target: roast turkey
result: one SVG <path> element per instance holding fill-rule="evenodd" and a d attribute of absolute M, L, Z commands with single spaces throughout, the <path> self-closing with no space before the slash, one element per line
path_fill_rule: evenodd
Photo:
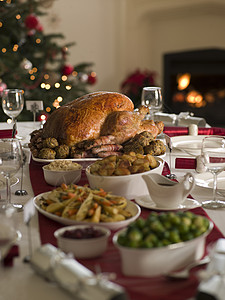
<path fill-rule="evenodd" d="M 100 136 L 106 136 L 111 135 L 115 137 L 115 142 L 121 144 L 134 136 L 138 133 L 145 131 L 150 131 L 155 138 L 163 129 L 163 123 L 143 120 L 148 111 L 148 107 L 143 107 L 138 111 L 134 111 L 134 106 L 132 101 L 126 96 L 122 94 L 113 92 L 98 92 L 85 95 L 54 111 L 47 120 L 43 128 L 43 138 L 53 137 L 57 139 L 60 144 L 65 144 L 69 146 L 72 146 L 84 140 L 92 140 L 97 138 Z"/>

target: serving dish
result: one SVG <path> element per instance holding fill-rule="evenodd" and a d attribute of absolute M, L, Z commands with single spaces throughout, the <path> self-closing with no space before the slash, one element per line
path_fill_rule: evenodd
<path fill-rule="evenodd" d="M 151 170 L 146 172 L 127 175 L 117 176 L 106 176 L 94 175 L 90 173 L 90 165 L 86 169 L 86 175 L 88 179 L 90 187 L 94 189 L 99 188 L 103 188 L 106 192 L 110 192 L 113 194 L 122 196 L 130 200 L 136 197 L 141 196 L 148 194 L 148 190 L 146 185 L 142 177 L 143 174 L 147 175 L 151 173 L 156 173 L 161 174 L 163 170 L 164 162 L 163 158 L 155 157 L 159 164 L 159 166 Z"/>
<path fill-rule="evenodd" d="M 127 207 L 124 209 L 130 211 L 132 215 L 132 217 L 130 218 L 122 221 L 112 222 L 99 222 L 98 225 L 101 226 L 105 227 L 111 230 L 117 230 L 125 227 L 139 217 L 141 210 L 139 206 L 133 202 L 132 201 L 128 201 L 127 203 Z M 40 200 L 42 197 L 46 197 L 48 193 L 52 193 L 51 192 L 48 192 L 37 195 L 33 200 L 33 202 L 35 207 L 42 215 L 61 224 L 68 225 L 88 224 L 88 225 L 92 224 L 89 222 L 81 221 L 77 221 L 67 218 L 61 217 L 51 213 L 47 212 L 40 207 Z"/>
<path fill-rule="evenodd" d="M 66 253 L 72 253 L 75 258 L 79 258 L 83 259 L 99 257 L 104 253 L 107 247 L 108 241 L 111 231 L 107 228 L 97 225 L 74 225 L 70 226 L 67 226 L 59 229 L 54 232 L 54 236 L 56 237 L 58 246 L 60 249 Z M 68 231 L 75 231 L 77 230 L 82 233 L 82 231 L 87 230 L 96 230 L 103 233 L 101 236 L 88 238 L 69 238 L 62 235 Z"/>
<path fill-rule="evenodd" d="M 172 146 L 173 150 L 177 150 L 182 152 L 188 155 L 195 156 L 197 156 L 201 154 L 201 148 L 202 140 L 208 135 L 200 135 L 196 136 L 186 135 L 182 135 L 184 136 L 179 136 L 171 137 Z"/>
<path fill-rule="evenodd" d="M 76 162 L 86 162 L 90 161 L 93 162 L 101 158 L 92 158 L 94 157 L 90 158 L 92 157 L 88 158 L 72 158 L 56 159 L 45 159 L 37 158 L 32 155 L 32 159 L 37 162 L 43 163 L 47 163 L 52 162 L 56 160 L 68 160 Z"/>
<path fill-rule="evenodd" d="M 127 229 L 123 229 L 116 232 L 113 237 L 113 242 L 116 248 L 119 250 L 121 258 L 121 269 L 123 274 L 127 276 L 132 276 L 153 277 L 167 274 L 168 273 L 182 268 L 194 261 L 201 259 L 204 255 L 205 249 L 206 238 L 211 231 L 213 227 L 213 223 L 209 220 L 209 226 L 207 230 L 202 234 L 195 238 L 186 241 L 174 243 L 164 246 L 149 248 L 139 248 L 124 246 L 118 243 L 118 239 L 120 235 L 124 233 Z"/>
<path fill-rule="evenodd" d="M 43 166 L 42 168 L 43 170 L 45 181 L 49 184 L 53 186 L 59 186 L 63 183 L 67 184 L 76 183 L 80 180 L 81 177 L 82 167 L 80 164 L 75 163 L 77 168 L 78 169 L 67 169 L 69 170 L 63 169 L 48 169 L 48 164 Z M 66 161 L 67 163 L 69 162 L 67 161 Z"/>

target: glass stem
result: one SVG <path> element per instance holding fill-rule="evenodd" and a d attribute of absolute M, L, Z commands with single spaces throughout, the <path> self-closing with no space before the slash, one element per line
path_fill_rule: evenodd
<path fill-rule="evenodd" d="M 16 120 L 13 116 L 12 118 L 13 128 L 12 138 L 15 138 L 15 136 L 17 132 L 17 127 Z"/>
<path fill-rule="evenodd" d="M 11 192 L 10 183 L 10 179 L 9 175 L 6 175 L 6 194 L 7 204 L 11 204 Z"/>
<path fill-rule="evenodd" d="M 213 172 L 213 201 L 216 201 L 217 185 L 217 174 Z"/>

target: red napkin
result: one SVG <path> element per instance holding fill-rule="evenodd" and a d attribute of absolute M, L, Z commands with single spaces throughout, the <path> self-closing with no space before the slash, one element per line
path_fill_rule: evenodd
<path fill-rule="evenodd" d="M 19 256 L 19 249 L 18 245 L 14 245 L 9 251 L 9 252 L 5 258 L 4 258 L 3 262 L 3 266 L 6 267 L 12 267 L 13 265 L 13 260 L 14 258 Z"/>
<path fill-rule="evenodd" d="M 175 164 L 175 168 L 180 169 L 196 169 L 196 159 L 194 158 L 176 158 Z"/>
<path fill-rule="evenodd" d="M 4 130 L 0 130 L 0 139 L 7 138 L 11 138 L 12 136 L 12 129 L 6 129 Z"/>
<path fill-rule="evenodd" d="M 184 135 L 188 135 L 188 127 L 173 127 L 165 126 L 164 130 L 163 132 L 169 136 L 171 137 L 175 136 Z M 201 135 L 225 135 L 225 128 L 214 127 L 210 128 L 200 128 L 202 127 L 198 128 L 198 134 Z"/>

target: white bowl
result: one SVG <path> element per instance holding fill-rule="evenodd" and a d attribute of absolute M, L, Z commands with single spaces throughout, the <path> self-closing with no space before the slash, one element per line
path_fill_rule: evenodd
<path fill-rule="evenodd" d="M 91 166 L 86 167 L 86 174 L 90 187 L 93 189 L 103 188 L 106 192 L 110 192 L 113 194 L 122 196 L 129 200 L 132 199 L 149 194 L 147 187 L 144 180 L 143 181 L 142 175 L 146 175 L 150 174 L 155 173 L 161 174 L 163 170 L 164 160 L 158 157 L 154 158 L 159 162 L 159 166 L 151 170 L 146 172 L 128 175 L 118 176 L 106 176 L 94 175 L 90 173 Z"/>
<path fill-rule="evenodd" d="M 45 181 L 49 184 L 53 186 L 59 186 L 63 183 L 68 184 L 80 182 L 79 181 L 81 177 L 82 167 L 81 165 L 79 169 L 71 170 L 59 170 L 61 171 L 55 170 L 49 170 L 45 168 L 47 166 L 43 166 L 42 169 L 43 169 Z"/>
<path fill-rule="evenodd" d="M 105 251 L 107 247 L 108 241 L 111 231 L 107 228 L 102 227 L 95 225 L 72 225 L 74 226 L 70 226 L 64 227 L 59 229 L 54 232 L 54 236 L 56 237 L 58 246 L 60 249 L 66 253 L 71 253 L 73 254 L 75 258 L 93 258 L 101 256 Z M 102 231 L 104 234 L 103 236 L 94 238 L 78 239 L 74 239 L 63 237 L 62 235 L 65 231 L 69 230 L 82 229 L 87 228 L 92 227 L 95 229 Z"/>
<path fill-rule="evenodd" d="M 188 241 L 172 244 L 163 247 L 147 249 L 148 248 L 134 248 L 122 246 L 117 243 L 118 236 L 126 229 L 123 229 L 115 233 L 113 237 L 113 242 L 116 248 L 119 250 L 121 258 L 121 266 L 123 274 L 127 276 L 134 276 L 151 277 L 158 276 L 180 269 L 184 267 L 190 263 L 201 258 L 204 254 L 205 250 L 205 241 L 207 236 L 213 228 L 213 224 L 211 221 L 208 231 L 198 237 Z"/>

